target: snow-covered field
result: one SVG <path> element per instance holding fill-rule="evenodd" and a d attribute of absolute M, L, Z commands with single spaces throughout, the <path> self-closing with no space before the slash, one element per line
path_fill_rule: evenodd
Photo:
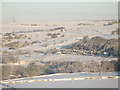
<path fill-rule="evenodd" d="M 80 61 L 84 62 L 95 61 L 99 61 L 97 62 L 104 61 L 117 60 L 117 58 L 113 58 L 109 57 L 109 58 L 94 56 L 77 55 L 61 54 L 48 54 L 38 53 L 34 52 L 34 50 L 47 51 L 47 50 L 56 48 L 59 49 L 64 46 L 67 45 L 69 45 L 81 39 L 85 36 L 89 36 L 90 38 L 96 36 L 100 36 L 107 39 L 116 38 L 119 36 L 115 35 L 111 35 L 111 32 L 117 29 L 118 27 L 117 23 L 110 25 L 106 26 L 103 24 L 107 24 L 112 21 L 99 20 L 94 21 L 82 21 L 62 22 L 54 22 L 38 23 L 37 26 L 31 26 L 31 24 L 24 25 L 20 24 L 7 24 L 2 26 L 3 28 L 2 34 L 3 33 L 9 32 L 9 33 L 13 32 L 19 34 L 25 35 L 31 39 L 25 38 L 11 40 L 11 42 L 17 42 L 15 41 L 26 42 L 39 41 L 39 42 L 25 46 L 18 48 L 18 50 L 26 50 L 30 51 L 30 55 L 26 54 L 21 55 L 18 57 L 22 60 L 20 61 L 27 61 L 29 62 L 33 60 L 44 61 Z M 44 82 L 39 82 L 23 83 L 19 83 L 13 84 L 9 83 L 8 85 L 12 86 L 16 88 L 61 88 L 118 88 L 118 79 L 96 79 L 94 80 L 78 80 L 64 81 Z M 47 76 L 40 76 L 32 78 L 24 79 L 12 80 L 14 81 L 31 80 L 50 79 L 60 79 L 71 78 L 90 77 L 94 77 L 100 75 L 97 73 L 74 73 L 70 74 L 62 74 Z M 47 35 L 49 33 L 59 33 L 60 35 L 59 37 L 55 38 L 51 38 L 51 37 Z M 116 73 L 102 73 L 101 76 L 115 76 L 118 74 Z M 41 30 L 43 31 L 34 32 L 22 33 L 18 33 L 21 31 L 32 31 L 34 30 Z M 63 27 L 66 28 L 62 31 L 63 30 L 57 30 L 49 31 L 52 29 L 57 28 L 59 27 Z M 20 63 L 23 64 L 28 64 L 27 62 L 25 63 Z M 48 46 L 43 46 L 46 44 Z M 60 36 L 65 35 L 62 37 Z"/>
<path fill-rule="evenodd" d="M 20 59 L 23 60 L 42 60 L 40 59 L 48 61 L 53 60 L 86 60 L 91 59 L 95 60 L 96 58 L 96 61 L 101 60 L 111 60 L 111 58 L 105 58 L 86 56 L 67 55 L 45 55 L 40 53 L 36 53 L 32 51 L 37 50 L 46 51 L 50 49 L 59 48 L 59 49 L 64 46 L 69 45 L 73 43 L 78 41 L 78 40 L 83 38 L 83 37 L 88 35 L 90 38 L 96 36 L 100 36 L 108 39 L 113 38 L 118 38 L 118 36 L 116 35 L 111 35 L 111 32 L 117 29 L 118 28 L 118 24 L 117 23 L 110 25 L 106 26 L 104 25 L 114 21 L 110 20 L 95 20 L 93 21 L 81 21 L 57 22 L 51 22 L 37 23 L 37 26 L 31 26 L 31 24 L 6 24 L 2 26 L 3 28 L 3 32 L 1 33 L 12 32 L 28 31 L 39 30 L 43 30 L 41 31 L 35 32 L 19 33 L 17 34 L 27 35 L 25 36 L 32 38 L 30 39 L 25 38 L 23 39 L 16 39 L 11 41 L 11 42 L 15 42 L 18 41 L 23 42 L 27 41 L 30 42 L 35 41 L 39 41 L 39 42 L 22 47 L 19 48 L 19 50 L 26 50 L 31 51 L 31 56 L 29 57 L 24 55 L 20 56 Z M 60 35 L 64 35 L 63 37 L 59 36 L 58 38 L 52 38 L 49 36 L 46 35 L 49 33 L 60 33 Z M 57 28 L 59 27 L 63 27 L 66 29 L 62 30 L 64 31 L 58 30 L 49 31 L 52 29 Z M 112 60 L 114 59 L 116 58 L 112 58 Z M 46 45 L 48 46 L 43 46 Z M 69 58 L 70 57 L 72 58 Z"/>

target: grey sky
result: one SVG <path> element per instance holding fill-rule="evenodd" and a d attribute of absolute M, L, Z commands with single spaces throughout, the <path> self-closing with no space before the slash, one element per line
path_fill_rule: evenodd
<path fill-rule="evenodd" d="M 118 15 L 118 3 L 116 2 L 84 2 L 65 2 L 61 3 L 49 2 L 18 2 L 14 3 L 16 2 L 7 3 L 9 2 L 5 2 L 2 4 L 2 8 L 3 22 L 11 22 L 14 16 L 17 22 L 35 22 L 52 21 L 61 21 L 84 20 L 91 20 L 108 19 L 117 19 Z"/>

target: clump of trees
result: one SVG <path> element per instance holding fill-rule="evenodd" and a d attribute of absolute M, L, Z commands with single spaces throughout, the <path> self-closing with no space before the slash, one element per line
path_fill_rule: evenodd
<path fill-rule="evenodd" d="M 107 56 L 111 56 L 116 57 L 120 55 L 118 52 L 119 48 L 118 50 L 118 46 L 119 44 L 118 39 L 105 39 L 101 37 L 97 36 L 90 39 L 86 36 L 82 39 L 84 40 L 81 40 L 71 45 L 69 45 L 67 49 L 70 49 L 79 50 L 91 52 L 92 50 L 92 54 L 96 55 Z"/>
<path fill-rule="evenodd" d="M 6 65 L 2 66 L 2 80 L 10 79 L 17 78 L 28 77 L 32 76 L 36 76 L 46 74 L 48 74 L 44 72 L 47 70 L 46 66 L 42 65 L 37 65 L 33 63 L 30 63 L 29 65 L 25 67 L 26 66 L 19 66 L 21 65 L 16 66 L 12 66 Z"/>

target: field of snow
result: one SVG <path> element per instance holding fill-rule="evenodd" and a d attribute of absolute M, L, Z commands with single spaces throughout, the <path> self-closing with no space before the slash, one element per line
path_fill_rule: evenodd
<path fill-rule="evenodd" d="M 31 24 L 6 24 L 2 26 L 3 31 L 2 32 L 2 33 L 11 32 L 30 31 L 37 30 L 43 30 L 42 32 L 38 32 L 22 33 L 17 33 L 19 36 L 19 34 L 26 35 L 26 36 L 32 38 L 30 39 L 25 38 L 23 39 L 19 39 L 11 40 L 11 42 L 17 42 L 15 41 L 25 42 L 25 41 L 29 42 L 36 41 L 36 40 L 40 42 L 33 44 L 32 44 L 22 47 L 19 48 L 19 50 L 26 50 L 31 51 L 30 54 L 31 54 L 30 57 L 27 55 L 22 55 L 21 54 L 20 59 L 24 61 L 25 60 L 43 60 L 48 61 L 55 60 L 59 61 L 58 60 L 66 61 L 65 60 L 69 61 L 73 60 L 72 61 L 76 60 L 85 61 L 94 60 L 98 61 L 105 60 L 117 60 L 117 58 L 109 58 L 97 57 L 91 56 L 73 55 L 46 55 L 39 53 L 32 52 L 35 50 L 47 51 L 48 49 L 59 48 L 63 47 L 64 46 L 69 45 L 73 43 L 78 41 L 78 40 L 83 38 L 84 36 L 88 35 L 89 37 L 93 37 L 98 35 L 108 39 L 112 38 L 116 38 L 119 36 L 115 35 L 111 35 L 111 31 L 115 30 L 118 28 L 118 24 L 117 23 L 110 25 L 106 26 L 103 24 L 106 24 L 110 22 L 112 22 L 112 20 L 95 20 L 93 21 L 80 21 L 62 22 L 51 22 L 37 23 L 37 26 L 31 26 Z M 64 37 L 52 38 L 46 35 L 49 33 L 59 33 L 62 35 L 64 35 Z M 53 29 L 58 27 L 64 27 L 65 29 L 65 31 L 58 30 L 50 31 L 50 29 Z M 43 45 L 47 44 L 47 46 L 46 47 Z M 70 57 L 72 58 L 69 58 Z"/>
<path fill-rule="evenodd" d="M 1 33 L 12 32 L 29 31 L 38 30 L 43 30 L 41 31 L 35 32 L 19 33 L 16 34 L 20 35 L 25 35 L 28 37 L 24 38 L 11 40 L 11 42 L 17 42 L 15 41 L 24 42 L 28 41 L 26 42 L 39 41 L 36 43 L 32 44 L 22 47 L 19 48 L 19 50 L 25 50 L 30 51 L 30 54 L 24 55 L 20 55 L 19 59 L 20 58 L 23 61 L 41 60 L 46 61 L 77 61 L 75 60 L 84 61 L 89 61 L 94 60 L 92 61 L 97 61 L 108 60 L 106 61 L 113 60 L 117 60 L 117 58 L 108 58 L 92 56 L 73 55 L 64 55 L 62 54 L 58 55 L 54 54 L 50 55 L 44 55 L 44 53 L 35 53 L 34 50 L 46 51 L 55 48 L 60 49 L 66 46 L 76 42 L 80 39 L 81 39 L 85 36 L 88 35 L 90 38 L 96 36 L 100 36 L 109 39 L 114 38 L 118 38 L 118 36 L 116 35 L 111 35 L 111 31 L 115 30 L 118 28 L 118 24 L 116 23 L 111 25 L 105 26 L 105 24 L 107 24 L 110 22 L 112 22 L 112 20 L 95 20 L 93 21 L 79 21 L 61 22 L 51 22 L 37 23 L 37 26 L 31 26 L 31 24 L 6 24 L 2 26 L 3 28 L 3 32 Z M 60 35 L 64 35 L 64 37 L 51 38 L 51 37 L 46 35 L 49 33 L 60 33 Z M 53 29 L 59 27 L 63 27 L 65 28 L 63 31 L 59 30 L 55 30 L 51 31 L 49 30 Z M 29 37 L 30 37 L 30 39 L 26 38 Z M 45 46 L 46 45 L 48 46 Z"/>
<path fill-rule="evenodd" d="M 117 35 L 111 35 L 111 32 L 117 29 L 118 27 L 117 23 L 111 25 L 105 26 L 105 24 L 107 24 L 113 21 L 98 20 L 95 21 L 81 21 L 61 22 L 51 22 L 41 23 L 37 23 L 37 26 L 31 26 L 31 24 L 6 24 L 2 26 L 3 31 L 1 32 L 3 33 L 7 33 L 7 32 L 11 33 L 13 32 L 19 35 L 22 34 L 22 35 L 26 35 L 26 38 L 17 39 L 11 40 L 11 42 L 18 42 L 16 41 L 23 42 L 29 42 L 38 41 L 37 43 L 31 44 L 18 48 L 18 50 L 26 50 L 30 51 L 30 54 L 24 54 L 19 56 L 19 58 L 24 62 L 22 63 L 21 64 L 29 64 L 27 63 L 33 60 L 44 61 L 80 61 L 84 62 L 99 61 L 97 62 L 104 61 L 117 60 L 117 58 L 112 58 L 110 57 L 108 58 L 97 56 L 74 55 L 64 54 L 48 54 L 46 55 L 42 53 L 37 53 L 33 51 L 35 50 L 46 51 L 50 49 L 54 49 L 55 48 L 60 49 L 65 46 L 73 43 L 76 42 L 81 39 L 85 36 L 89 36 L 90 38 L 96 36 L 100 36 L 107 39 L 115 38 L 119 38 L 118 37 Z M 43 82 L 20 83 L 16 83 L 14 84 L 10 83 L 7 85 L 9 85 L 16 88 L 60 88 L 118 88 L 118 79 L 97 79 L 93 80 L 79 80 L 63 81 Z M 34 80 L 53 79 L 63 79 L 72 78 L 91 77 L 95 77 L 99 75 L 99 73 L 73 73 L 69 74 L 68 73 L 64 74 L 59 74 L 40 76 L 36 77 L 11 80 L 8 81 L 17 81 Z M 102 73 L 101 76 L 118 76 L 118 73 L 116 72 L 112 73 L 110 72 L 108 73 Z M 55 38 L 52 38 L 46 34 L 50 33 L 54 34 L 55 33 L 59 33 L 60 35 L 59 37 Z M 59 27 L 63 27 L 66 28 L 62 31 L 63 30 L 55 30 L 51 31 L 51 29 L 57 28 Z M 19 33 L 22 31 L 31 31 L 31 32 L 23 33 Z M 34 32 L 33 32 L 35 30 L 40 30 L 42 31 Z M 63 37 L 60 36 L 64 35 Z M 30 39 L 27 38 L 28 36 Z M 28 61 L 26 63 L 25 62 L 25 61 Z M 0 26 L 1 28 L 1 24 Z"/>

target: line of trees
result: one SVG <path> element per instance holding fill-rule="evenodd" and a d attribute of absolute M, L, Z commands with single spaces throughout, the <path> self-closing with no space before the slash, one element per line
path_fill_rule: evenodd
<path fill-rule="evenodd" d="M 120 65 L 120 63 L 118 61 L 112 60 L 114 61 L 105 61 L 97 62 L 93 61 L 89 62 L 84 63 L 86 62 L 74 61 L 54 61 L 46 62 L 42 62 L 42 64 L 38 64 L 35 62 L 31 62 L 28 66 L 24 67 L 26 66 L 15 66 L 3 65 L 2 68 L 2 79 L 5 80 L 5 79 L 18 78 L 32 76 L 36 76 L 49 74 L 60 73 L 69 73 L 84 72 L 110 72 L 119 71 Z"/>

